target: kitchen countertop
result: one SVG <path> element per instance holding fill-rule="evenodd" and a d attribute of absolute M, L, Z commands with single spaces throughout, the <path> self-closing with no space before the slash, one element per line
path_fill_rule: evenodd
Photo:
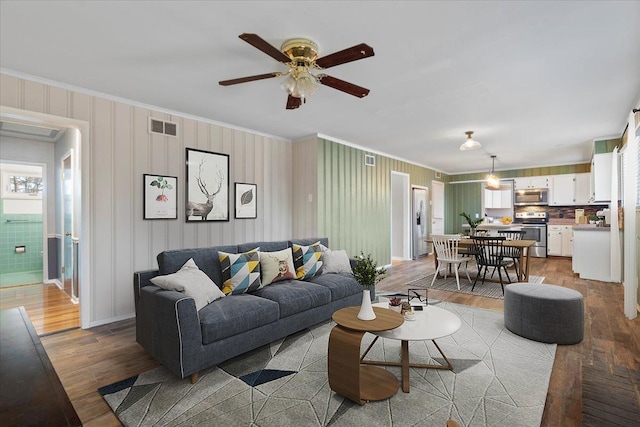
<path fill-rule="evenodd" d="M 573 230 L 576 231 L 599 231 L 610 232 L 611 228 L 608 226 L 603 226 L 599 227 L 593 224 L 579 224 L 573 226 Z"/>
<path fill-rule="evenodd" d="M 503 229 L 518 228 L 522 225 L 520 224 L 513 224 L 506 225 L 499 222 L 493 223 L 484 223 L 484 222 L 477 226 L 478 229 Z M 471 227 L 467 224 L 463 224 L 462 227 L 465 228 L 469 228 Z"/>

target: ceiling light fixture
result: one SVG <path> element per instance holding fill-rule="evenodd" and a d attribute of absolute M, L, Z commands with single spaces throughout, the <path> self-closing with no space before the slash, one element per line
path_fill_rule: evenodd
<path fill-rule="evenodd" d="M 467 136 L 467 140 L 460 146 L 460 150 L 463 151 L 475 150 L 481 147 L 481 144 L 473 139 L 472 137 L 473 131 L 466 131 L 465 133 Z"/>
<path fill-rule="evenodd" d="M 300 98 L 303 102 L 317 91 L 319 85 L 319 81 L 324 75 L 316 76 L 309 71 L 312 69 L 320 69 L 315 63 L 318 55 L 318 47 L 313 41 L 304 39 L 294 39 L 286 41 L 280 49 L 291 58 L 290 69 L 287 73 L 280 74 L 288 76 L 280 87 L 293 97 Z"/>
<path fill-rule="evenodd" d="M 495 174 L 495 161 L 496 155 L 491 155 L 492 161 L 492 167 L 490 173 L 487 175 L 486 180 L 486 188 L 490 189 L 491 190 L 496 190 L 500 189 L 500 183 L 498 178 Z"/>

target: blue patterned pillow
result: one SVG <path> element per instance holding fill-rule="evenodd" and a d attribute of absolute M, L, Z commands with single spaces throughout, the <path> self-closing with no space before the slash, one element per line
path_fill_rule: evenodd
<path fill-rule="evenodd" d="M 225 295 L 230 294 L 240 294 L 257 290 L 263 287 L 260 278 L 259 248 L 244 253 L 235 254 L 219 251 L 219 259 L 221 264 L 223 283 L 222 290 Z"/>
<path fill-rule="evenodd" d="M 304 246 L 293 244 L 293 251 L 294 265 L 296 269 L 296 277 L 301 280 L 305 280 L 313 277 L 318 274 L 323 265 L 322 258 L 323 251 L 319 242 L 318 242 L 308 246 Z"/>

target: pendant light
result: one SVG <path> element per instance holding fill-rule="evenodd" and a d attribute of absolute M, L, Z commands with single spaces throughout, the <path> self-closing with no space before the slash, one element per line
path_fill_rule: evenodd
<path fill-rule="evenodd" d="M 475 150 L 481 147 L 481 144 L 473 139 L 472 137 L 473 131 L 466 131 L 465 133 L 467 136 L 467 140 L 460 146 L 460 150 L 463 151 Z"/>
<path fill-rule="evenodd" d="M 487 175 L 486 180 L 486 188 L 490 189 L 491 190 L 496 190 L 500 189 L 500 184 L 499 180 L 495 174 L 495 161 L 496 155 L 491 155 L 492 161 L 492 167 L 490 173 Z"/>

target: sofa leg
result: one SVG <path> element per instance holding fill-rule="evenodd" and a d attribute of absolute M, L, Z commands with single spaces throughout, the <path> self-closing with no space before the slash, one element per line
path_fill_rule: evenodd
<path fill-rule="evenodd" d="M 192 384 L 196 384 L 198 382 L 199 376 L 199 372 L 198 372 L 191 374 L 190 379 Z"/>

